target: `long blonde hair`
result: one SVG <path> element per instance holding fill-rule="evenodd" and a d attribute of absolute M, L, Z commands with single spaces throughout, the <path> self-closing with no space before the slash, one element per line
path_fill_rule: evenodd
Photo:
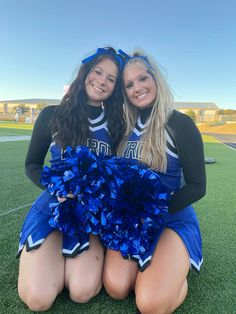
<path fill-rule="evenodd" d="M 144 55 L 136 51 L 133 56 L 126 64 L 125 68 L 131 64 L 137 63 L 147 71 L 151 75 L 157 86 L 157 96 L 152 108 L 151 114 L 145 127 L 144 132 L 140 139 L 143 143 L 141 154 L 140 161 L 147 164 L 151 168 L 160 172 L 165 172 L 167 167 L 166 146 L 166 141 L 165 128 L 167 127 L 166 123 L 173 110 L 173 96 L 164 77 L 159 69 L 152 60 L 148 57 L 143 58 Z M 126 94 L 123 83 L 124 101 L 124 113 L 126 121 L 126 129 L 125 136 L 120 145 L 118 150 L 118 154 L 122 154 L 125 144 L 130 134 L 133 130 L 137 121 L 138 115 L 139 115 L 138 108 L 133 105 L 129 100 Z"/>

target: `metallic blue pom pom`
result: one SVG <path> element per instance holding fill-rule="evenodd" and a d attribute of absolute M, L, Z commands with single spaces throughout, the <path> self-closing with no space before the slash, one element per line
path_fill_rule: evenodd
<path fill-rule="evenodd" d="M 61 197 L 65 197 L 69 194 L 74 196 L 74 198 L 67 198 L 65 202 L 59 203 L 51 204 L 52 212 L 52 216 L 49 222 L 53 227 L 71 235 L 77 235 L 81 233 L 87 233 L 98 234 L 101 240 L 106 247 L 121 252 L 123 256 L 130 256 L 144 253 L 149 248 L 149 244 L 155 232 L 164 223 L 168 209 L 168 205 L 172 192 L 162 182 L 158 173 L 147 168 L 146 166 L 135 161 L 131 162 L 125 158 L 112 156 L 97 155 L 84 146 L 78 146 L 75 150 L 68 146 L 64 153 L 63 160 L 54 162 L 51 168 L 44 167 L 41 180 L 42 184 L 46 186 L 50 194 Z"/>

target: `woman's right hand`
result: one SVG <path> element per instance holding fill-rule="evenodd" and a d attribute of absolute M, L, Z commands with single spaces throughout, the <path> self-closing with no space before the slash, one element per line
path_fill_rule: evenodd
<path fill-rule="evenodd" d="M 69 193 L 65 196 L 67 197 L 57 197 L 58 202 L 61 202 L 59 203 L 66 201 L 69 197 L 71 199 L 75 198 L 75 195 L 71 193 Z"/>

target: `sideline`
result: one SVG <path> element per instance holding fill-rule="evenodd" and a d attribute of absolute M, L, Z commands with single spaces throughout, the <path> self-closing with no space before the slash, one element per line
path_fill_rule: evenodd
<path fill-rule="evenodd" d="M 6 215 L 10 214 L 19 210 L 20 209 L 26 208 L 31 206 L 33 203 L 29 203 L 27 204 L 16 208 L 10 209 L 0 214 L 0 218 Z"/>
<path fill-rule="evenodd" d="M 31 136 L 27 135 L 20 136 L 20 135 L 18 136 L 4 136 L 0 137 L 0 142 L 5 142 L 20 141 L 27 141 L 31 139 Z"/>
<path fill-rule="evenodd" d="M 202 134 L 211 136 L 218 140 L 222 143 L 226 145 L 227 147 L 232 149 L 235 150 L 236 148 L 236 134 L 223 134 L 217 133 L 203 132 Z"/>
<path fill-rule="evenodd" d="M 215 137 L 217 139 L 221 142 L 226 145 L 230 148 L 234 150 L 236 149 L 236 137 L 235 135 L 231 136 L 223 135 L 216 134 Z"/>

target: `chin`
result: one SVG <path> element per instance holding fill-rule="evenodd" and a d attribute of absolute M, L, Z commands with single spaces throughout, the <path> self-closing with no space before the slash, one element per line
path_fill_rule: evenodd
<path fill-rule="evenodd" d="M 135 106 L 139 108 L 140 109 L 144 109 L 152 106 L 152 104 L 136 104 Z"/>

